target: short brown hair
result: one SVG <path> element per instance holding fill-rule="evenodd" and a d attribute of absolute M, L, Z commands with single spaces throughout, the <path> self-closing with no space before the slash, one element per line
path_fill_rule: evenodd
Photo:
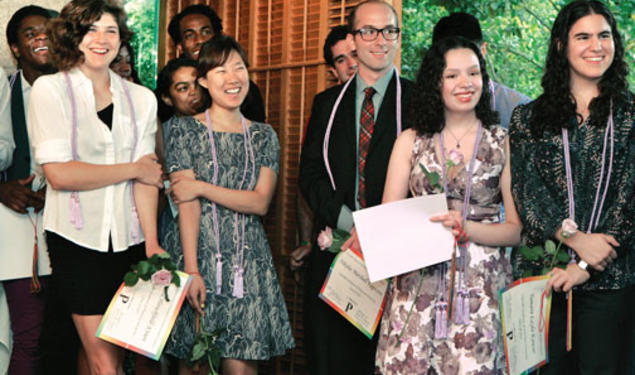
<path fill-rule="evenodd" d="M 198 59 L 198 77 L 204 77 L 207 73 L 209 71 L 224 64 L 227 60 L 232 51 L 236 51 L 242 59 L 246 67 L 248 67 L 249 63 L 243 50 L 239 43 L 231 37 L 226 35 L 216 35 L 203 44 L 200 51 Z"/>
<path fill-rule="evenodd" d="M 124 43 L 130 40 L 132 33 L 126 25 L 127 17 L 123 9 L 109 0 L 74 0 L 65 5 L 58 18 L 51 20 L 48 27 L 48 33 L 52 45 L 51 54 L 54 65 L 61 71 L 68 70 L 75 66 L 83 61 L 84 57 L 83 53 L 79 49 L 79 45 L 93 23 L 99 20 L 104 13 L 109 13 L 114 17 L 119 29 L 120 41 Z"/>

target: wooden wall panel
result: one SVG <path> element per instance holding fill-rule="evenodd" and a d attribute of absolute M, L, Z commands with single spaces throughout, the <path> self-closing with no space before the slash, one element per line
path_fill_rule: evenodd
<path fill-rule="evenodd" d="M 301 142 L 310 111 L 313 98 L 317 93 L 334 84 L 326 70 L 322 54 L 323 43 L 331 27 L 346 23 L 348 12 L 362 0 L 163 0 L 165 6 L 162 10 L 163 26 L 174 15 L 191 3 L 204 3 L 212 6 L 223 20 L 224 32 L 236 38 L 246 51 L 250 62 L 250 78 L 258 85 L 265 100 L 267 120 L 278 134 L 281 150 L 277 191 L 267 216 L 263 219 L 288 309 L 297 347 L 285 356 L 259 365 L 259 374 L 306 374 L 306 355 L 304 351 L 304 325 L 302 320 L 303 282 L 302 278 L 288 270 L 288 254 L 297 246 L 296 213 L 297 183 Z M 174 48 L 168 38 L 163 55 L 165 61 L 174 56 Z M 392 3 L 400 14 L 401 0 L 393 0 Z M 168 35 L 162 31 L 164 38 Z"/>

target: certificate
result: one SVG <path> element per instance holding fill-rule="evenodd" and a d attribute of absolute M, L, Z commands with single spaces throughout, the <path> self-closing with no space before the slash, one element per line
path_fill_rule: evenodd
<path fill-rule="evenodd" d="M 164 286 L 153 285 L 151 281 L 139 280 L 135 286 L 131 287 L 127 286 L 123 283 L 113 298 L 98 328 L 96 335 L 99 338 L 156 360 L 158 360 L 177 317 L 192 278 L 184 272 L 176 271 L 181 280 L 180 287 L 170 284 L 167 293 L 170 301 L 166 301 L 164 293 Z"/>
<path fill-rule="evenodd" d="M 368 278 L 364 261 L 359 253 L 352 250 L 348 250 L 339 253 L 334 260 L 320 292 L 319 297 L 344 317 L 370 339 L 372 338 L 379 322 L 383 311 L 388 281 L 382 280 L 371 284 Z"/>
<path fill-rule="evenodd" d="M 537 276 L 518 280 L 514 282 L 500 292 L 500 307 L 506 358 L 509 375 L 515 375 L 528 373 L 547 363 L 548 359 L 548 332 L 551 301 L 551 296 L 544 293 L 549 276 Z"/>
<path fill-rule="evenodd" d="M 362 251 L 366 264 L 370 281 L 373 282 L 426 267 L 451 259 L 454 243 L 454 239 L 450 230 L 444 228 L 441 223 L 434 223 L 429 220 L 430 216 L 447 213 L 448 211 L 446 198 L 444 194 L 433 194 L 389 203 L 353 212 L 353 216 Z"/>

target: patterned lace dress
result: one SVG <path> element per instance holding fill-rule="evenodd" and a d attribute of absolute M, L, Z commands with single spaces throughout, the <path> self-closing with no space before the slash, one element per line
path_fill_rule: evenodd
<path fill-rule="evenodd" d="M 207 287 L 205 314 L 201 319 L 201 324 L 208 332 L 223 329 L 216 343 L 220 349 L 222 357 L 249 360 L 263 360 L 282 355 L 289 349 L 295 347 L 285 303 L 276 274 L 271 253 L 260 216 L 246 214 L 244 264 L 244 297 L 240 299 L 232 297 L 233 283 L 232 265 L 236 262 L 236 237 L 234 233 L 234 211 L 218 205 L 219 234 L 222 259 L 222 294 L 216 294 L 215 287 L 216 265 L 212 207 L 211 202 L 200 198 L 201 208 L 200 229 L 197 254 L 199 271 Z M 190 117 L 180 117 L 172 122 L 166 142 L 167 155 L 166 160 L 168 173 L 182 170 L 193 169 L 197 179 L 211 183 L 213 179 L 213 163 L 210 143 L 206 125 Z M 244 171 L 244 137 L 242 133 L 216 132 L 215 139 L 219 168 L 218 185 L 237 190 Z M 254 180 L 257 181 L 261 167 L 268 167 L 277 173 L 279 148 L 277 135 L 270 125 L 253 121 L 250 130 L 256 166 Z M 187 301 L 185 301 L 166 346 L 166 352 L 182 359 L 187 357 L 192 347 L 196 334 L 195 313 Z M 176 261 L 177 267 L 183 270 L 184 264 L 178 221 L 173 219 L 168 225 L 163 240 L 163 245 Z M 245 181 L 250 181 L 252 169 L 248 168 Z"/>
<path fill-rule="evenodd" d="M 503 248 L 496 248 L 470 243 L 467 254 L 468 262 L 466 279 L 469 296 L 470 321 L 468 325 L 461 325 L 448 321 L 447 339 L 435 339 L 435 305 L 437 301 L 437 292 L 439 265 L 426 268 L 419 296 L 415 296 L 421 276 L 420 270 L 396 277 L 392 280 L 380 330 L 380 334 L 375 363 L 382 374 L 441 374 L 445 375 L 462 374 L 505 374 L 504 351 L 500 334 L 501 328 L 498 303 L 499 291 L 511 281 L 511 266 Z M 500 127 L 483 130 L 475 163 L 468 216 L 470 220 L 492 223 L 499 221 L 501 198 L 499 180 L 505 161 L 504 143 L 507 131 Z M 414 144 L 409 186 L 413 196 L 435 193 L 419 164 L 423 165 L 430 171 L 435 171 L 441 175 L 441 163 L 434 149 L 439 138 L 417 136 Z M 462 212 L 467 173 L 466 165 L 462 164 L 449 172 L 448 191 L 448 207 Z M 414 307 L 402 337 L 398 340 L 410 309 L 414 302 Z M 450 284 L 448 271 L 446 284 Z"/>

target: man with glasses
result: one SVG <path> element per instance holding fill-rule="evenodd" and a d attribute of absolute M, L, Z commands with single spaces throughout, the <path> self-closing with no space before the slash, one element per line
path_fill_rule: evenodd
<path fill-rule="evenodd" d="M 349 33 L 346 38 L 357 50 L 358 74 L 347 84 L 334 87 L 317 95 L 314 100 L 306 137 L 301 156 L 300 177 L 300 188 L 314 214 L 316 232 L 328 227 L 344 229 L 354 234 L 352 211 L 380 204 L 390 155 L 398 130 L 398 117 L 402 119 L 402 128 L 408 127 L 406 99 L 412 93 L 412 82 L 398 78 L 392 62 L 400 44 L 400 32 L 396 10 L 386 3 L 378 0 L 364 1 L 354 8 L 349 17 Z M 376 337 L 370 340 L 335 311 L 317 297 L 335 254 L 319 250 L 315 244 L 309 258 L 306 283 L 305 310 L 306 347 L 311 374 L 361 374 L 373 374 Z M 325 139 L 328 139 L 328 164 L 322 152 Z M 397 99 L 401 101 L 402 114 L 397 112 Z M 352 248 L 359 247 L 357 241 L 349 241 Z M 335 112 L 330 125 L 331 112 Z M 343 90 L 341 101 L 337 100 Z"/>

